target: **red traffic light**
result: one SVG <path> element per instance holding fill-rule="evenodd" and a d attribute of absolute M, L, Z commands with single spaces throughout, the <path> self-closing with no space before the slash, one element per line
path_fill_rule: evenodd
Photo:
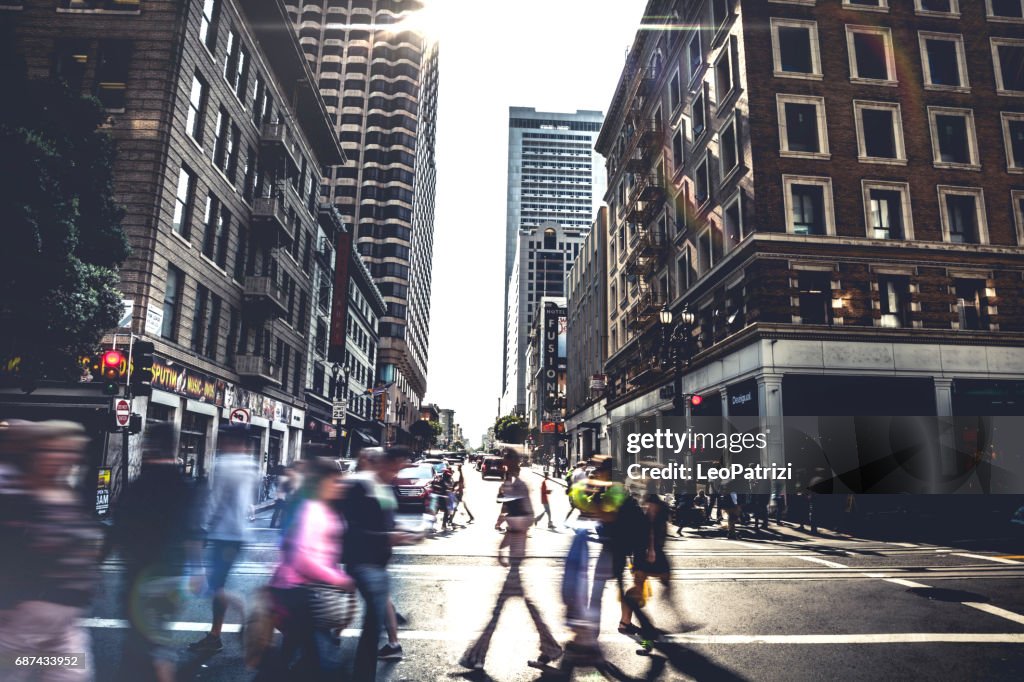
<path fill-rule="evenodd" d="M 695 407 L 701 405 L 703 401 L 703 397 L 700 395 L 693 394 L 690 399 L 691 405 Z"/>
<path fill-rule="evenodd" d="M 104 367 L 111 368 L 119 368 L 124 360 L 124 355 L 121 351 L 115 350 L 105 351 L 102 357 L 102 360 Z"/>

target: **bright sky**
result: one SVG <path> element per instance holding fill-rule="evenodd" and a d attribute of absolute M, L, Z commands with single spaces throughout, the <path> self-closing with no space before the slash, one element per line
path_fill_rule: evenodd
<path fill-rule="evenodd" d="M 426 0 L 432 4 L 429 23 L 440 38 L 438 136 L 438 163 L 427 401 L 452 409 L 466 436 L 475 446 L 495 419 L 500 392 L 503 353 L 505 204 L 509 106 L 533 107 L 540 111 L 574 112 L 579 109 L 607 111 L 629 46 L 641 21 L 647 0 L 521 0 L 498 2 L 470 2 L 466 0 Z"/>

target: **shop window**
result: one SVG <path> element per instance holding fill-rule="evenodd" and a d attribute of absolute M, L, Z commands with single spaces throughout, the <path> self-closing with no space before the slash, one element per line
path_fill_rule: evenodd
<path fill-rule="evenodd" d="M 802 324 L 832 324 L 832 316 L 831 272 L 819 271 L 798 271 L 798 289 L 799 311 Z"/>
<path fill-rule="evenodd" d="M 953 286 L 959 320 L 959 330 L 979 330 L 988 329 L 987 307 L 985 303 L 985 281 L 974 279 L 955 279 Z"/>
<path fill-rule="evenodd" d="M 879 275 L 878 280 L 881 316 L 880 326 L 888 328 L 902 328 L 911 326 L 909 314 L 910 309 L 909 278 L 901 275 Z"/>

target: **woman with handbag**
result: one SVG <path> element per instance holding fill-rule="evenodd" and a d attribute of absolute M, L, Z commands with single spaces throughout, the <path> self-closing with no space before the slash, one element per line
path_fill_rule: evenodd
<path fill-rule="evenodd" d="M 338 667 L 338 649 L 331 630 L 345 627 L 355 611 L 354 580 L 335 563 L 340 555 L 345 523 L 331 505 L 342 496 L 344 489 L 341 474 L 335 462 L 324 459 L 309 460 L 300 501 L 290 528 L 286 529 L 282 543 L 281 562 L 270 582 L 279 615 L 279 627 L 284 635 L 282 649 L 276 661 L 265 660 L 266 679 L 282 679 L 295 655 L 299 654 L 298 670 L 292 671 L 296 679 L 320 680 L 334 677 Z"/>

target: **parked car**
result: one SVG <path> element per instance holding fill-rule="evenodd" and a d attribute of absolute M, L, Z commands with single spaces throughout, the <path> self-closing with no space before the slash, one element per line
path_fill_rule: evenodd
<path fill-rule="evenodd" d="M 436 474 L 444 470 L 447 465 L 442 461 L 429 461 L 423 460 L 404 467 L 393 482 L 393 487 L 400 509 L 413 510 L 423 513 L 429 511 L 430 491 L 430 485 Z"/>
<path fill-rule="evenodd" d="M 486 478 L 489 476 L 496 476 L 500 478 L 504 477 L 504 469 L 502 457 L 496 456 L 487 456 L 482 461 L 481 468 L 482 478 Z"/>

